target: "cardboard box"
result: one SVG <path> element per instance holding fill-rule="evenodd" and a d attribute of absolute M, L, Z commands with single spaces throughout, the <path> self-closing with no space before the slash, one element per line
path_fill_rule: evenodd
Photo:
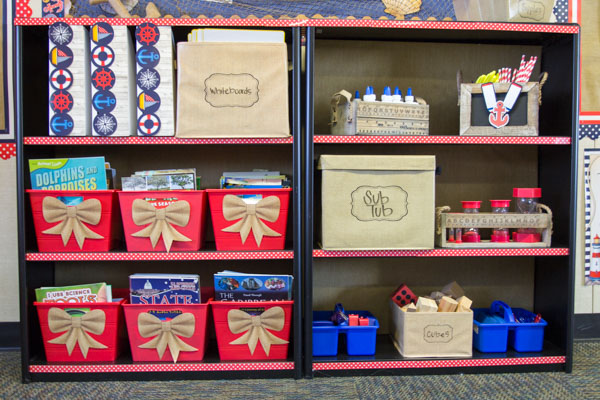
<path fill-rule="evenodd" d="M 357 99 L 353 99 L 349 92 L 342 90 L 333 96 L 331 102 L 331 134 L 338 135 L 429 135 L 429 106 L 420 98 L 414 103 L 367 102 Z"/>
<path fill-rule="evenodd" d="M 529 22 L 536 23 L 553 22 L 553 11 L 555 0 L 453 0 L 454 9 L 458 21 L 488 21 L 511 22 Z"/>
<path fill-rule="evenodd" d="M 321 155 L 318 166 L 322 171 L 322 208 L 321 245 L 325 249 L 432 249 L 434 245 L 434 200 L 435 184 L 434 180 L 435 156 L 382 156 L 360 155 Z"/>
<path fill-rule="evenodd" d="M 389 300 L 393 324 L 391 328 L 395 344 L 399 352 L 405 357 L 471 357 L 473 341 L 473 314 L 471 310 L 467 312 L 404 312 L 397 304 Z"/>
<path fill-rule="evenodd" d="M 287 50 L 285 43 L 231 43 L 179 42 L 178 47 L 178 84 L 176 137 L 289 137 Z"/>

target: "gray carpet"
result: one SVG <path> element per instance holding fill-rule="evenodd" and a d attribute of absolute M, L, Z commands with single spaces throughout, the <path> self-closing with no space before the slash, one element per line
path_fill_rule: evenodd
<path fill-rule="evenodd" d="M 148 399 L 303 399 L 453 399 L 600 399 L 600 387 L 597 382 L 600 371 L 600 341 L 575 343 L 574 373 L 550 373 L 457 375 L 330 378 L 323 378 L 296 381 L 292 379 L 215 381 L 95 382 L 43 383 L 21 384 L 19 353 L 14 351 L 0 352 L 0 364 L 3 372 L 0 376 L 0 399 Z"/>

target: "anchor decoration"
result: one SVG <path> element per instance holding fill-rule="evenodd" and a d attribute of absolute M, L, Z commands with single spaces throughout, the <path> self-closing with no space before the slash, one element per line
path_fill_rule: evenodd
<path fill-rule="evenodd" d="M 488 118 L 490 125 L 498 129 L 507 125 L 510 120 L 510 112 L 514 106 L 523 88 L 522 85 L 512 82 L 505 96 L 504 100 L 497 100 L 494 85 L 492 82 L 483 84 L 481 87 L 486 107 L 490 113 Z"/>

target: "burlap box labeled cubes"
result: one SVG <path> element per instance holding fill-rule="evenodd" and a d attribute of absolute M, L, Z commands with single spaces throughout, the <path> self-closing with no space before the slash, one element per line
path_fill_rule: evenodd
<path fill-rule="evenodd" d="M 176 136 L 185 138 L 204 137 L 289 137 L 287 50 L 285 43 L 242 43 L 202 42 L 180 42 L 177 47 L 178 55 L 178 83 Z"/>
<path fill-rule="evenodd" d="M 473 312 L 470 310 L 466 312 L 413 312 L 403 311 L 397 304 L 389 300 L 393 324 L 391 328 L 395 344 L 399 352 L 405 357 L 471 357 L 473 341 Z"/>
<path fill-rule="evenodd" d="M 322 193 L 321 246 L 325 249 L 432 249 L 434 245 L 434 226 L 435 156 L 385 156 L 363 155 L 321 155 L 318 166 L 322 171 Z"/>

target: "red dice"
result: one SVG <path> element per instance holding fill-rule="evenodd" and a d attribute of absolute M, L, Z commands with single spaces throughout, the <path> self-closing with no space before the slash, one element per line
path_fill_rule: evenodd
<path fill-rule="evenodd" d="M 407 284 L 401 284 L 393 293 L 391 297 L 394 302 L 399 306 L 402 307 L 412 302 L 412 303 L 416 304 L 417 300 L 417 296 L 405 285 Z"/>

